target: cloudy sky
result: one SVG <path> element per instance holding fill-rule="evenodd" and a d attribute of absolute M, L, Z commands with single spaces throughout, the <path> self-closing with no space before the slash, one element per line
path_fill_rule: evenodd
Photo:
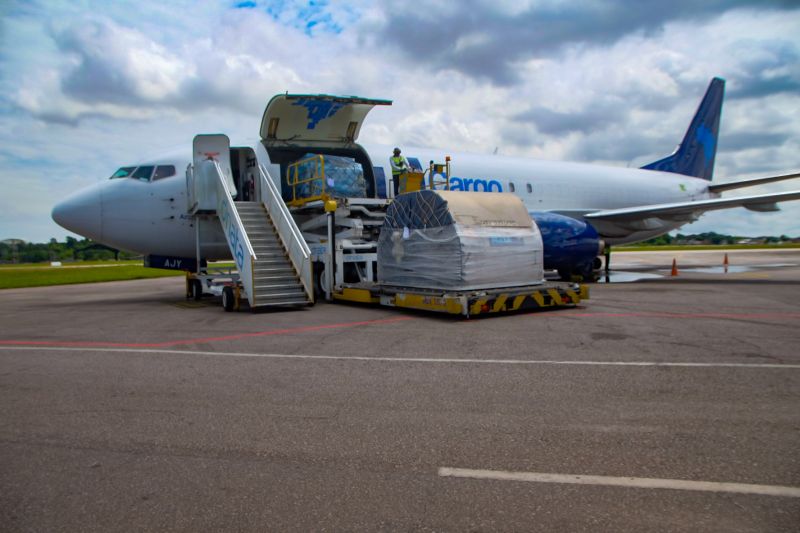
<path fill-rule="evenodd" d="M 800 1 L 634 0 L 478 0 L 409 2 L 355 0 L 350 2 L 274 0 L 224 1 L 2 1 L 0 10 L 0 237 L 40 241 L 69 234 L 49 219 L 52 205 L 69 192 L 106 178 L 120 165 L 177 147 L 188 147 L 195 132 L 224 132 L 235 138 L 256 137 L 265 102 L 277 92 L 334 93 L 393 99 L 394 106 L 373 111 L 361 133 L 361 141 L 443 148 L 625 166 L 640 166 L 670 153 L 679 141 L 711 77 L 722 76 L 728 83 L 714 180 L 723 181 L 800 171 Z M 708 214 L 682 232 L 715 231 L 742 235 L 781 234 L 800 236 L 800 202 L 786 203 L 781 213 L 758 214 L 739 209 Z M 800 189 L 800 180 L 754 189 L 753 193 Z"/>

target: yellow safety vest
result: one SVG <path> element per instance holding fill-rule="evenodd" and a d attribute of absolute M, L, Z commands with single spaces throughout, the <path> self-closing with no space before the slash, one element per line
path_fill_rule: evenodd
<path fill-rule="evenodd" d="M 404 157 L 400 156 L 394 157 L 396 156 L 391 156 L 391 160 L 394 164 L 392 172 L 393 175 L 398 175 L 402 173 L 402 171 L 400 170 L 395 170 L 394 166 L 400 166 L 404 161 Z"/>

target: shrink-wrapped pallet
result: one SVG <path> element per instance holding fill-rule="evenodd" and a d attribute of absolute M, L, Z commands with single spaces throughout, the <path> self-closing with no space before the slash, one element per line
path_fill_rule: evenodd
<path fill-rule="evenodd" d="M 539 284 L 543 282 L 543 252 L 541 234 L 520 199 L 513 195 L 501 193 L 482 193 L 424 190 L 397 196 L 389 207 L 378 241 L 378 281 L 386 285 L 405 287 L 451 290 L 466 290 L 509 287 Z"/>
<path fill-rule="evenodd" d="M 297 180 L 299 184 L 297 188 L 297 198 L 307 198 L 322 195 L 323 189 L 332 197 L 366 197 L 366 183 L 361 165 L 351 158 L 331 155 L 318 155 L 309 153 L 300 158 L 303 162 L 298 165 Z M 320 175 L 323 167 L 320 163 L 320 156 L 324 162 L 324 176 Z"/>

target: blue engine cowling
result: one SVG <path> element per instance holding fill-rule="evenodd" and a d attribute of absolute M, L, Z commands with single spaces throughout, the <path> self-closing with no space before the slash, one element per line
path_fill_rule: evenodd
<path fill-rule="evenodd" d="M 588 277 L 592 273 L 594 261 L 601 252 L 600 239 L 597 232 L 591 225 L 576 219 L 550 212 L 531 211 L 530 215 L 537 225 L 542 235 L 544 254 L 544 269 L 549 270 L 556 270 L 564 277 L 569 274 L 576 274 Z"/>

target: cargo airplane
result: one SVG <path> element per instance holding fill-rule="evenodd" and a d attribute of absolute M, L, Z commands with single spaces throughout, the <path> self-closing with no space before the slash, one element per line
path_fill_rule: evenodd
<path fill-rule="evenodd" d="M 542 232 L 545 251 L 545 268 L 556 270 L 563 276 L 586 275 L 599 267 L 603 249 L 613 245 L 650 239 L 698 219 L 706 211 L 742 207 L 755 211 L 776 211 L 778 202 L 800 199 L 800 189 L 796 191 L 721 198 L 721 192 L 799 177 L 797 173 L 720 183 L 712 181 L 724 87 L 724 80 L 714 77 L 678 149 L 669 156 L 636 169 L 489 155 L 476 155 L 436 149 L 404 147 L 404 154 L 412 167 L 423 168 L 430 161 L 443 161 L 445 154 L 451 156 L 450 186 L 451 190 L 509 192 L 521 198 Z M 181 258 L 226 259 L 231 255 L 220 225 L 217 235 L 206 235 L 198 253 L 192 218 L 186 214 L 190 195 L 184 172 L 197 156 L 188 150 L 180 155 L 132 163 L 116 170 L 109 179 L 79 191 L 56 204 L 51 217 L 64 228 L 109 246 L 149 255 L 175 258 L 172 265 L 181 265 Z M 287 166 L 309 153 L 344 156 L 353 159 L 363 170 L 368 198 L 392 197 L 390 157 L 393 147 L 355 143 L 365 117 L 375 105 L 390 105 L 391 101 L 349 97 L 280 94 L 271 99 L 262 118 L 259 141 L 249 145 L 222 145 L 215 153 L 224 153 L 231 189 L 241 201 L 255 198 L 253 187 L 259 165 L 275 183 L 286 199 L 292 197 L 286 176 Z"/>

